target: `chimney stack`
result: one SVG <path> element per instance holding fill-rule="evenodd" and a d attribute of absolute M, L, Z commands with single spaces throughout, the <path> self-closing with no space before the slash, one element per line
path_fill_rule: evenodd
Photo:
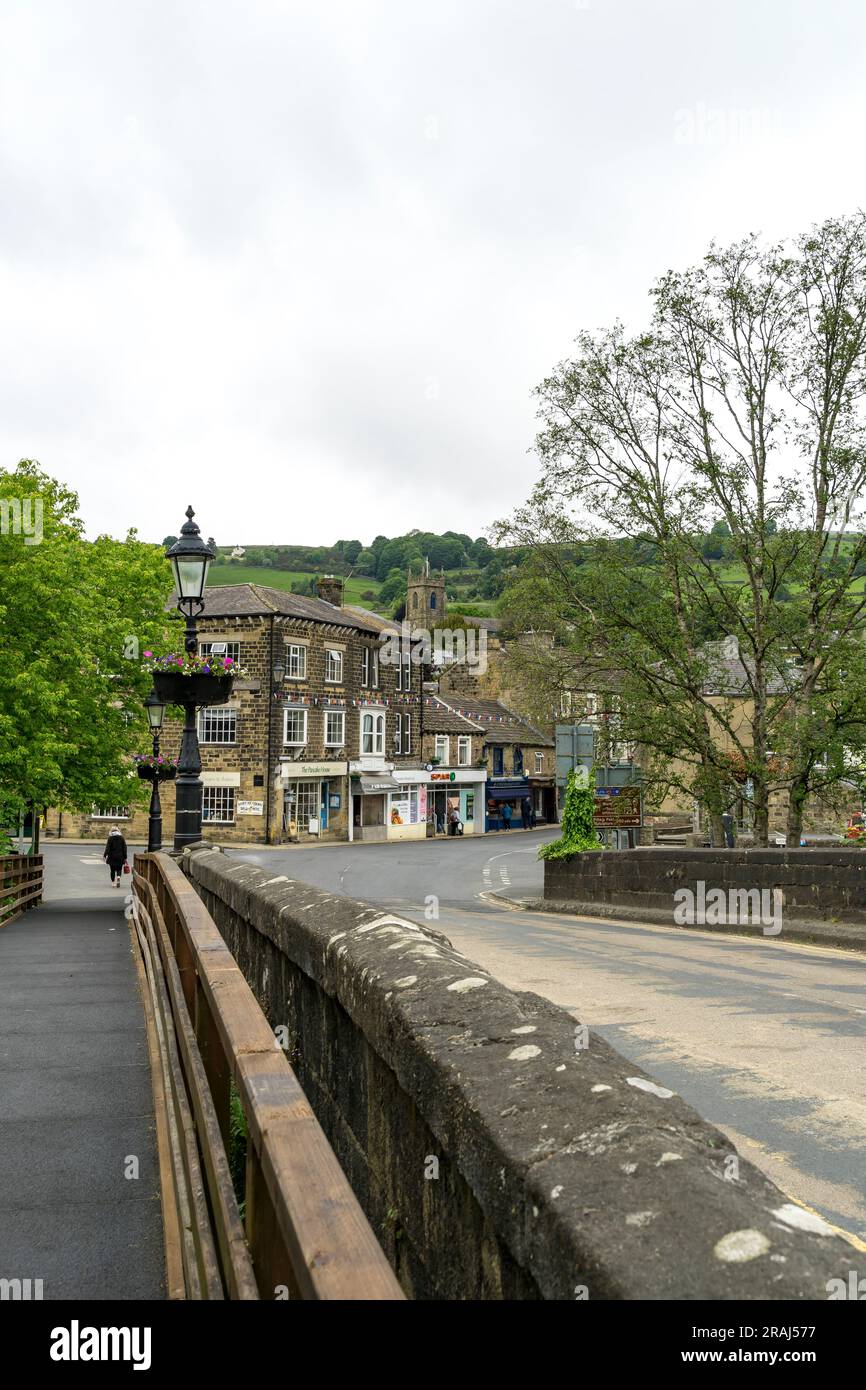
<path fill-rule="evenodd" d="M 337 576 L 330 575 L 317 578 L 317 590 L 319 598 L 338 607 L 342 606 L 343 598 L 343 579 Z"/>

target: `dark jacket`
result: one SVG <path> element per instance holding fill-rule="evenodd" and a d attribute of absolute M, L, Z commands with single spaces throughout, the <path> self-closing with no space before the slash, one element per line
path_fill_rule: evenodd
<path fill-rule="evenodd" d="M 125 839 L 121 833 L 115 833 L 108 836 L 104 853 L 104 858 L 111 868 L 121 868 L 127 858 L 127 848 Z"/>

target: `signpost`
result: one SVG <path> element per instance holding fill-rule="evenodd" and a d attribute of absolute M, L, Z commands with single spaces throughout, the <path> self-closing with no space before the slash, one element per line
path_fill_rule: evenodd
<path fill-rule="evenodd" d="M 593 822 L 597 829 L 610 830 L 640 828 L 642 824 L 641 790 L 638 785 L 618 787 L 597 787 L 595 791 Z"/>

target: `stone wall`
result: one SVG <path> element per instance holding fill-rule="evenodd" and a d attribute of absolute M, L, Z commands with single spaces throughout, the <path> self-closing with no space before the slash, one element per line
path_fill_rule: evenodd
<path fill-rule="evenodd" d="M 513 993 L 456 951 L 443 935 L 402 918 L 258 869 L 203 846 L 185 854 L 182 861 L 288 1052 L 299 1079 L 406 1291 L 411 1297 L 446 1299 L 824 1299 L 829 1278 L 846 1279 L 857 1258 L 854 1249 L 819 1223 L 817 1232 L 797 1228 L 812 1221 L 742 1157 L 730 1182 L 732 1145 L 678 1097 L 653 1083 L 594 1034 L 584 1048 L 573 1016 L 535 995 Z"/>
<path fill-rule="evenodd" d="M 702 882 L 705 902 L 711 889 L 721 889 L 728 898 L 732 890 L 780 890 L 781 919 L 790 922 L 817 922 L 866 923 L 866 852 L 857 848 L 732 849 L 642 847 L 631 851 L 587 852 L 566 859 L 544 861 L 544 901 L 568 904 L 575 912 L 606 912 L 676 925 L 674 892 L 686 887 L 697 897 Z M 715 925 L 709 914 L 706 925 Z"/>

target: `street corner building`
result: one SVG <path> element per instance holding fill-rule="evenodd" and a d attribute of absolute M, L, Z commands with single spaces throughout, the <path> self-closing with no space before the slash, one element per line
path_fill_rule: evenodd
<path fill-rule="evenodd" d="M 344 604 L 340 579 L 320 579 L 317 599 L 251 583 L 210 588 L 198 625 L 199 651 L 206 655 L 214 643 L 226 643 L 227 653 L 248 675 L 235 683 L 229 702 L 197 711 L 203 785 L 202 836 L 227 843 L 271 843 L 418 839 L 455 832 L 454 810 L 463 835 L 499 828 L 501 805 L 510 800 L 518 824 L 522 805 L 529 797 L 538 820 L 555 819 L 553 742 L 497 701 L 444 698 L 406 641 L 394 660 L 396 623 L 370 611 Z M 147 840 L 147 808 L 133 804 L 92 807 L 90 813 L 49 811 L 44 829 L 48 836 L 103 839 L 111 823 L 119 823 L 128 841 Z M 168 758 L 178 756 L 182 721 L 166 718 L 161 749 Z M 164 831 L 170 835 L 174 822 L 174 783 L 162 786 Z"/>

